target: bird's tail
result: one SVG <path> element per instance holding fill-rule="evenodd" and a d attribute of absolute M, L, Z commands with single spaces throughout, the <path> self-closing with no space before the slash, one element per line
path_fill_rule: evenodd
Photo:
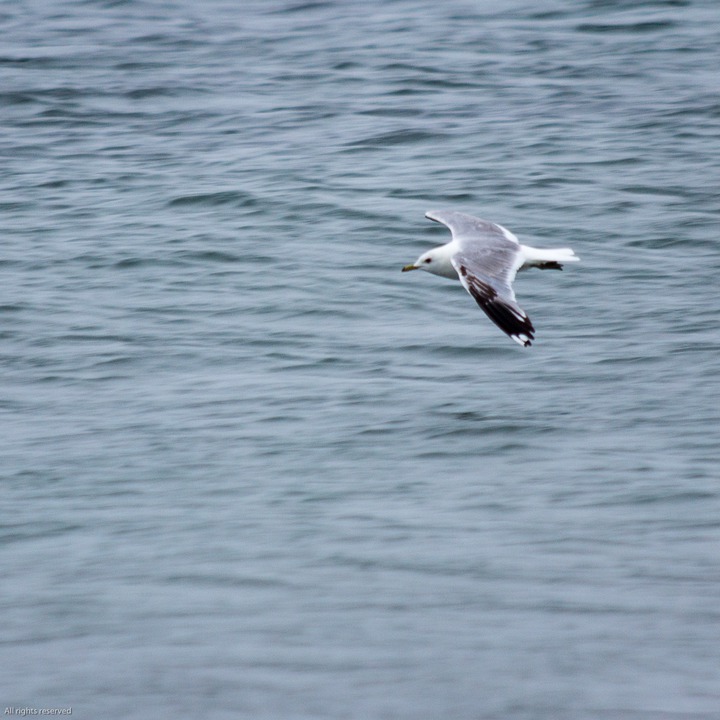
<path fill-rule="evenodd" d="M 524 258 L 522 269 L 530 267 L 537 267 L 541 269 L 562 269 L 562 263 L 569 262 L 576 262 L 580 260 L 571 248 L 555 248 L 551 249 L 541 248 L 534 248 L 522 245 L 521 248 Z"/>

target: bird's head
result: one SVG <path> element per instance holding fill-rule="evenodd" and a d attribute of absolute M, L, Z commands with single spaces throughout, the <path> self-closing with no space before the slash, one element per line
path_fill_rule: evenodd
<path fill-rule="evenodd" d="M 434 250 L 430 250 L 421 255 L 414 263 L 407 265 L 402 268 L 402 272 L 405 272 L 418 269 L 422 269 L 430 272 L 434 269 L 433 262 L 437 262 Z"/>

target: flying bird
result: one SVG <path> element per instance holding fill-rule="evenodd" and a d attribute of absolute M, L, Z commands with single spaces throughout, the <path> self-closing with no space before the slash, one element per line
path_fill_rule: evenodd
<path fill-rule="evenodd" d="M 522 245 L 514 234 L 502 226 L 464 213 L 452 211 L 428 211 L 424 217 L 444 225 L 451 231 L 452 239 L 448 243 L 425 252 L 413 263 L 402 267 L 403 272 L 419 269 L 450 279 L 458 279 L 492 321 L 511 338 L 523 346 L 531 346 L 536 330 L 526 312 L 517 304 L 512 284 L 517 272 L 530 267 L 561 270 L 565 262 L 580 261 L 571 248 L 540 249 Z"/>

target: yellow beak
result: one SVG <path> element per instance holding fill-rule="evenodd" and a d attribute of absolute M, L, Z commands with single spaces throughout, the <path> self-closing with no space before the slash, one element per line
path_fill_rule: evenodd
<path fill-rule="evenodd" d="M 418 265 L 410 264 L 408 265 L 407 265 L 402 268 L 402 272 L 405 272 L 413 270 L 419 269 Z"/>

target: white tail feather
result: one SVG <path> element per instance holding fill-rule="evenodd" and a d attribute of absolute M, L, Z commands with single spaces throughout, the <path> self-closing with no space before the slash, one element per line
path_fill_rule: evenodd
<path fill-rule="evenodd" d="M 550 249 L 542 248 L 534 248 L 529 246 L 521 245 L 520 248 L 523 254 L 523 263 L 522 268 L 540 266 L 545 263 L 553 263 L 575 262 L 580 260 L 571 248 L 554 248 Z"/>

